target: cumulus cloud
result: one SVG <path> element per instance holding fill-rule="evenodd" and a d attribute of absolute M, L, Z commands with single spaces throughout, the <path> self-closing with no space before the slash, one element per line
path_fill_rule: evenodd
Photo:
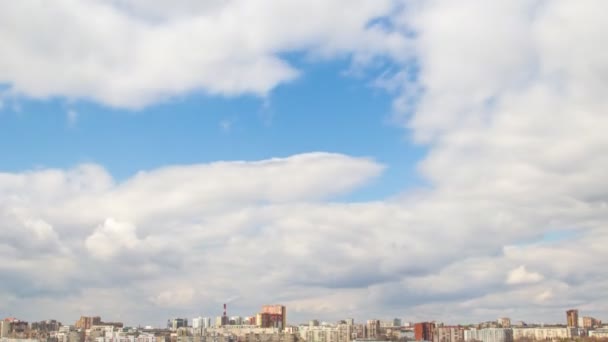
<path fill-rule="evenodd" d="M 522 265 L 510 271 L 506 280 L 507 283 L 513 285 L 521 284 L 536 283 L 540 281 L 544 278 L 540 273 L 527 271 L 524 265 Z"/>
<path fill-rule="evenodd" d="M 111 218 L 109 218 L 92 233 L 85 241 L 86 248 L 95 258 L 106 259 L 111 258 L 123 250 L 136 248 L 139 243 L 136 234 L 136 230 L 135 226 L 127 222 L 118 222 Z"/>
<path fill-rule="evenodd" d="M 321 58 L 351 54 L 367 58 L 388 54 L 398 57 L 404 49 L 405 41 L 401 36 L 370 23 L 375 19 L 389 14 L 394 5 L 392 0 L 366 1 L 259 1 L 255 3 L 241 0 L 195 2 L 181 0 L 169 6 L 160 2 L 97 0 L 80 1 L 64 0 L 49 6 L 41 6 L 36 0 L 2 4 L 0 10 L 0 35 L 5 43 L 0 54 L 0 83 L 8 84 L 7 94 L 42 99 L 54 97 L 91 100 L 110 106 L 137 108 L 194 92 L 231 96 L 243 94 L 264 95 L 278 85 L 295 79 L 300 73 L 279 54 L 300 51 Z M 28 17 L 36 25 L 23 25 L 23 17 Z M 335 16 L 340 11 L 346 11 L 345 15 Z M 57 40 L 57 34 L 62 34 L 63 39 Z"/>

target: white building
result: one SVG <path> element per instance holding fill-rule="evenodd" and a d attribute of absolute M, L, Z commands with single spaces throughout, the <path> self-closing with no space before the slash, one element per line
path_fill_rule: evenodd
<path fill-rule="evenodd" d="M 589 337 L 604 338 L 608 338 L 608 328 L 599 328 L 597 329 L 588 331 Z"/>
<path fill-rule="evenodd" d="M 0 337 L 2 337 L 3 338 L 8 336 L 10 332 L 10 322 L 3 320 L 1 321 L 0 322 Z"/>
<path fill-rule="evenodd" d="M 537 340 L 558 339 L 562 339 L 571 338 L 577 336 L 577 328 L 557 327 L 538 327 L 536 328 L 513 328 L 513 338 L 516 339 L 527 338 Z"/>
<path fill-rule="evenodd" d="M 485 328 L 483 329 L 472 329 L 464 331 L 464 337 L 465 341 L 471 341 L 473 340 L 485 342 L 512 342 L 514 339 L 513 334 L 513 330 L 508 328 Z"/>

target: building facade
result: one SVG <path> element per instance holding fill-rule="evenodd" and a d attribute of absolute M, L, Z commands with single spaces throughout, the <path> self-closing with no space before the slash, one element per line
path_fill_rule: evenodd
<path fill-rule="evenodd" d="M 75 322 L 75 327 L 78 329 L 90 329 L 92 326 L 101 324 L 101 318 L 98 316 L 81 316 L 79 320 Z"/>
<path fill-rule="evenodd" d="M 278 328 L 283 329 L 287 326 L 286 314 L 286 307 L 282 305 L 263 305 L 260 313 L 256 317 L 256 324 L 261 327 L 274 327 Z"/>
<path fill-rule="evenodd" d="M 368 339 L 377 339 L 380 334 L 380 321 L 378 320 L 368 320 L 366 323 L 366 336 L 364 336 Z"/>
<path fill-rule="evenodd" d="M 464 330 L 464 340 L 467 341 L 495 342 L 513 342 L 514 338 L 513 334 L 513 330 L 509 328 L 488 328 L 478 329 L 472 328 L 474 329 Z"/>
<path fill-rule="evenodd" d="M 578 328 L 578 310 L 574 309 L 573 309 L 566 311 L 567 319 L 567 326 L 571 328 Z"/>
<path fill-rule="evenodd" d="M 513 328 L 513 338 L 517 340 L 523 338 L 536 340 L 559 339 L 566 339 L 574 337 L 578 335 L 576 328 L 558 327 L 536 327 L 532 328 Z"/>
<path fill-rule="evenodd" d="M 433 341 L 433 331 L 435 327 L 435 324 L 431 322 L 421 322 L 419 323 L 415 323 L 414 326 L 414 332 L 415 340 L 418 341 Z"/>
<path fill-rule="evenodd" d="M 446 326 L 442 327 L 437 327 L 433 333 L 433 337 L 432 342 L 460 342 L 464 341 L 464 328 L 459 326 Z"/>

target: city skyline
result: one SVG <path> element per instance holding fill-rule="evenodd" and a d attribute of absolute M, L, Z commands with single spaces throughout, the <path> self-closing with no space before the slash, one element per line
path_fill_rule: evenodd
<path fill-rule="evenodd" d="M 217 317 L 226 302 L 229 312 L 258 313 L 263 303 L 287 306 L 287 320 L 404 319 L 417 323 L 434 320 L 456 324 L 505 317 L 521 321 L 564 322 L 564 310 L 578 308 L 580 317 L 608 318 L 608 180 L 608 116 L 608 46 L 603 42 L 608 23 L 602 15 L 608 8 L 606 1 L 446 0 L 211 0 L 207 1 L 59 0 L 49 4 L 34 0 L 0 1 L 0 304 L 0 315 L 40 320 L 96 315 L 128 324 L 166 324 L 167 317 Z M 267 313 L 267 322 L 278 324 L 278 314 Z"/>

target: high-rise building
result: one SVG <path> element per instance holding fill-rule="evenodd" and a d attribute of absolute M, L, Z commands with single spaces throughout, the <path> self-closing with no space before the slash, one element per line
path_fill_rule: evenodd
<path fill-rule="evenodd" d="M 205 328 L 206 329 L 211 327 L 212 325 L 211 318 L 209 317 L 203 317 L 202 322 L 203 320 L 203 328 Z"/>
<path fill-rule="evenodd" d="M 192 318 L 192 328 L 197 329 L 202 328 L 203 326 L 203 317 Z"/>
<path fill-rule="evenodd" d="M 0 322 L 0 337 L 4 338 L 8 336 L 10 332 L 11 328 L 11 322 L 7 320 L 3 320 L 1 321 Z"/>
<path fill-rule="evenodd" d="M 401 327 L 402 325 L 402 320 L 398 318 L 394 318 L 393 321 L 392 326 L 395 327 Z"/>
<path fill-rule="evenodd" d="M 188 325 L 188 320 L 185 318 L 172 318 L 174 319 L 169 319 L 167 323 L 167 328 L 173 330 L 173 331 L 177 331 L 180 328 L 189 326 Z"/>
<path fill-rule="evenodd" d="M 378 337 L 380 333 L 380 321 L 378 320 L 368 320 L 366 323 L 366 338 L 370 339 L 374 339 Z"/>
<path fill-rule="evenodd" d="M 432 341 L 433 339 L 433 331 L 435 327 L 435 324 L 431 322 L 422 322 L 418 323 L 414 323 L 414 334 L 415 340 L 420 341 Z"/>
<path fill-rule="evenodd" d="M 75 327 L 78 329 L 85 329 L 83 330 L 89 329 L 94 325 L 100 325 L 101 323 L 101 318 L 98 316 L 81 316 L 79 320 L 75 322 Z"/>
<path fill-rule="evenodd" d="M 287 326 L 286 315 L 286 307 L 282 305 L 264 305 L 261 312 L 257 315 L 256 320 L 256 324 L 261 327 L 273 327 L 283 329 Z"/>
<path fill-rule="evenodd" d="M 567 311 L 566 310 L 567 320 L 567 326 L 569 327 L 578 328 L 578 310 L 576 309 L 571 309 Z"/>

